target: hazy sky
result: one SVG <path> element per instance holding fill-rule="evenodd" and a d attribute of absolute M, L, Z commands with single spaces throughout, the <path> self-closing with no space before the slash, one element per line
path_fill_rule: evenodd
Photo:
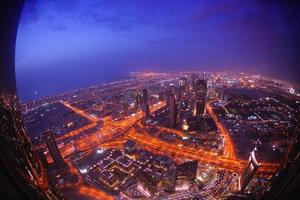
<path fill-rule="evenodd" d="M 192 69 L 213 71 L 218 70 L 235 70 L 267 73 L 277 75 L 283 78 L 299 81 L 300 45 L 300 6 L 292 1 L 274 1 L 275 3 L 266 3 L 266 1 L 243 0 L 239 1 L 219 1 L 209 0 L 205 1 L 179 0 L 168 1 L 164 0 L 138 0 L 134 1 L 110 0 L 26 0 L 17 37 L 16 62 L 18 83 L 22 85 L 31 83 L 38 84 L 38 78 L 42 78 L 41 84 L 47 85 L 47 81 L 57 81 L 57 87 L 69 81 L 72 87 L 91 84 L 111 76 L 118 76 L 131 71 L 148 70 L 162 71 L 173 70 L 185 70 Z M 22 78 L 23 76 L 30 74 L 34 78 Z M 74 79 L 79 80 L 75 83 Z"/>

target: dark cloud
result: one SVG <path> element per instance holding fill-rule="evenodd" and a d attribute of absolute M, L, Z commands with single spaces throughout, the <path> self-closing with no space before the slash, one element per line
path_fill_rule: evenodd
<path fill-rule="evenodd" d="M 60 33 L 64 36 L 61 46 L 54 46 L 52 42 L 41 42 L 40 46 L 52 52 L 50 55 L 57 53 L 56 48 L 66 48 L 65 52 L 73 52 L 74 47 L 69 44 L 75 41 L 81 41 L 80 46 L 92 45 L 96 52 L 84 52 L 85 47 L 77 51 L 82 51 L 79 56 L 89 54 L 108 55 L 125 63 L 119 67 L 128 66 L 142 66 L 169 70 L 173 68 L 179 69 L 183 66 L 192 68 L 196 66 L 214 70 L 218 70 L 226 68 L 252 71 L 261 71 L 278 75 L 283 75 L 287 79 L 299 80 L 298 73 L 300 45 L 300 5 L 295 1 L 265 1 L 255 0 L 251 1 L 223 0 L 200 1 L 196 0 L 180 1 L 152 0 L 143 1 L 139 0 L 126 1 L 122 0 L 49 0 L 37 1 L 29 0 L 25 3 L 22 21 L 27 23 L 21 25 L 27 26 L 31 22 L 39 22 L 35 25 L 38 35 L 45 27 L 41 28 L 41 24 L 47 27 L 49 35 Z M 26 52 L 26 47 L 23 47 L 23 52 Z M 77 34 L 70 34 L 73 30 Z M 135 67 L 140 70 L 144 67 Z M 36 38 L 33 34 L 31 40 Z M 68 55 L 67 59 L 73 56 Z"/>
<path fill-rule="evenodd" d="M 25 4 L 24 5 L 23 10 L 23 14 L 21 19 L 21 23 L 25 23 L 26 24 L 37 21 L 39 19 L 39 15 L 38 6 L 39 0 L 27 0 Z"/>

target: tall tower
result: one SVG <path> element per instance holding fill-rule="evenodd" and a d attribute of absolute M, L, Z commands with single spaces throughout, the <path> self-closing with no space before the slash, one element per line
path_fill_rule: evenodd
<path fill-rule="evenodd" d="M 177 123 L 177 107 L 176 100 L 174 95 L 171 95 L 170 99 L 169 110 L 169 126 L 171 127 L 175 127 Z"/>
<path fill-rule="evenodd" d="M 141 96 L 139 92 L 136 92 L 135 97 L 136 97 L 135 100 L 135 106 L 136 110 L 141 108 L 142 101 Z"/>
<path fill-rule="evenodd" d="M 123 116 L 125 117 L 129 115 L 129 104 L 127 102 L 123 102 L 122 106 L 123 104 Z"/>
<path fill-rule="evenodd" d="M 145 115 L 146 119 L 149 119 L 150 115 L 150 111 L 149 104 L 144 104 L 143 110 Z"/>
<path fill-rule="evenodd" d="M 165 99 L 164 96 L 165 95 L 164 92 L 164 84 L 165 83 L 161 82 L 160 95 L 160 101 L 163 101 Z"/>
<path fill-rule="evenodd" d="M 148 104 L 148 90 L 147 89 L 143 89 L 142 93 L 143 95 L 143 104 Z"/>
<path fill-rule="evenodd" d="M 227 86 L 223 85 L 221 89 L 221 93 L 220 98 L 223 102 L 227 101 L 227 95 L 228 89 L 227 91 Z"/>
<path fill-rule="evenodd" d="M 179 87 L 184 88 L 186 87 L 187 82 L 187 78 L 185 77 L 180 77 L 179 82 Z"/>
<path fill-rule="evenodd" d="M 53 133 L 50 131 L 45 131 L 47 132 L 43 133 L 43 137 L 47 146 L 48 149 L 55 163 L 58 163 L 62 161 L 62 157 L 57 146 Z"/>
<path fill-rule="evenodd" d="M 205 107 L 207 91 L 207 81 L 203 79 L 198 79 L 194 88 L 194 115 L 201 115 L 205 114 Z"/>
<path fill-rule="evenodd" d="M 185 94 L 187 87 L 187 78 L 185 77 L 180 77 L 179 81 L 179 85 L 178 100 L 180 101 L 182 98 L 184 92 Z"/>
<path fill-rule="evenodd" d="M 196 81 L 198 77 L 196 74 L 192 74 L 191 77 L 191 84 L 192 88 L 194 88 L 196 84 Z"/>
<path fill-rule="evenodd" d="M 250 154 L 249 161 L 248 159 L 248 164 L 243 173 L 241 179 L 241 191 L 245 190 L 245 189 L 248 185 L 256 173 L 259 167 L 259 164 L 256 159 L 255 155 L 255 151 L 253 150 Z"/>
<path fill-rule="evenodd" d="M 193 114 L 196 115 L 201 115 L 205 114 L 205 99 L 201 98 L 197 98 L 194 100 L 194 104 L 193 107 L 194 105 Z"/>

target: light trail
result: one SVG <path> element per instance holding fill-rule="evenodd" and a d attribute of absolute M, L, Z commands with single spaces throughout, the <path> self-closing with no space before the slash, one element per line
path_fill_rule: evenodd
<path fill-rule="evenodd" d="M 216 115 L 213 110 L 212 106 L 211 105 L 212 101 L 211 101 L 207 103 L 207 105 L 206 109 L 211 116 L 217 126 L 220 131 L 221 136 L 223 136 L 224 140 L 224 156 L 228 158 L 232 158 L 234 159 L 236 158 L 235 149 L 229 133 L 227 129 L 224 127 L 222 123 L 220 123 Z"/>
<path fill-rule="evenodd" d="M 104 192 L 98 189 L 92 187 L 86 186 L 81 186 L 76 189 L 78 189 L 80 194 L 91 197 L 92 198 L 98 200 L 114 200 L 115 198 Z"/>
<path fill-rule="evenodd" d="M 127 136 L 132 140 L 136 141 L 141 147 L 148 148 L 155 152 L 159 152 L 160 154 L 164 154 L 172 157 L 176 156 L 177 157 L 186 158 L 195 160 L 199 160 L 200 162 L 213 165 L 219 168 L 225 169 L 233 171 L 240 172 L 240 173 L 244 170 L 247 165 L 248 161 L 244 160 L 239 160 L 226 157 L 222 156 L 211 155 L 201 151 L 198 151 L 192 148 L 181 146 L 176 145 L 162 141 L 156 138 L 154 138 L 145 133 L 143 134 L 137 133 L 135 129 L 131 129 Z M 261 163 L 261 167 L 260 167 L 258 172 L 261 173 L 272 174 L 276 172 L 279 165 L 275 163 Z"/>

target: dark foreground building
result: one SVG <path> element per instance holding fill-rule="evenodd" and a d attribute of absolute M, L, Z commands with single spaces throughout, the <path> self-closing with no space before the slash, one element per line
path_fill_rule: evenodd
<path fill-rule="evenodd" d="M 47 132 L 43 133 L 43 137 L 49 151 L 52 158 L 55 163 L 59 163 L 62 162 L 62 157 L 58 148 L 55 140 L 54 135 L 51 131 L 45 131 Z"/>
<path fill-rule="evenodd" d="M 0 1 L 0 24 L 1 28 L 0 41 L 0 123 L 0 175 L 1 185 L 0 189 L 1 193 L 1 199 L 49 199 L 53 200 L 64 199 L 60 194 L 50 183 L 43 166 L 33 150 L 32 145 L 27 135 L 19 108 L 18 99 L 16 93 L 16 89 L 14 65 L 15 55 L 14 56 L 16 35 L 19 17 L 23 3 L 23 1 L 12 0 L 10 1 Z"/>

